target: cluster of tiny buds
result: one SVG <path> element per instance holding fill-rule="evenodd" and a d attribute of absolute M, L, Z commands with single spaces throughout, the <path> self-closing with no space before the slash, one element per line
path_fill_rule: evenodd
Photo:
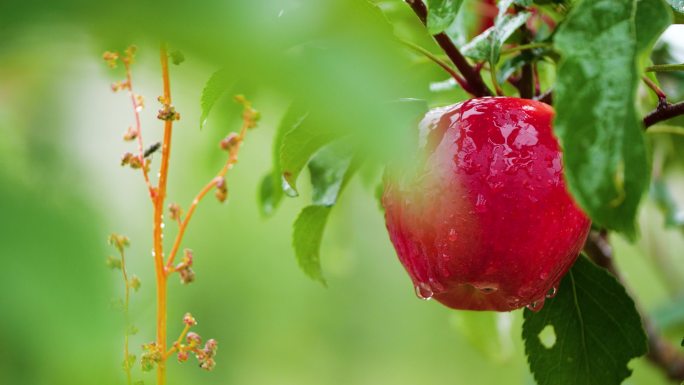
<path fill-rule="evenodd" d="M 194 332 L 188 332 L 185 337 L 185 344 L 178 342 L 174 343 L 173 347 L 177 352 L 177 358 L 179 362 L 186 362 L 189 357 L 189 353 L 193 353 L 199 362 L 199 366 L 203 369 L 209 371 L 213 369 L 216 364 L 214 358 L 218 348 L 218 344 L 216 340 L 212 339 L 207 340 L 202 348 L 202 339 L 200 335 Z M 186 330 L 191 327 L 196 325 L 197 321 L 195 319 L 190 313 L 186 313 L 183 318 L 183 322 L 186 326 Z"/>
<path fill-rule="evenodd" d="M 236 149 L 238 144 L 239 144 L 241 139 L 239 135 L 236 133 L 230 133 L 230 134 L 220 141 L 219 145 L 221 149 L 222 149 L 230 153 L 231 153 Z"/>
<path fill-rule="evenodd" d="M 141 365 L 143 371 L 151 371 L 155 365 L 163 361 L 164 357 L 164 353 L 156 342 L 151 342 L 142 345 L 143 352 L 141 355 Z"/>
<path fill-rule="evenodd" d="M 141 157 L 133 154 L 127 151 L 122 157 L 121 162 L 121 166 L 128 166 L 134 169 L 139 169 L 145 167 L 146 171 L 149 171 L 150 163 L 150 159 L 141 159 Z"/>
<path fill-rule="evenodd" d="M 117 64 L 117 60 L 119 59 L 119 54 L 116 52 L 106 51 L 102 56 L 109 68 L 116 68 Z"/>
<path fill-rule="evenodd" d="M 122 90 L 126 90 L 126 89 L 130 90 L 130 82 L 126 81 L 116 81 L 111 84 L 111 88 L 113 92 L 117 92 Z"/>
<path fill-rule="evenodd" d="M 130 244 L 128 237 L 114 233 L 113 233 L 109 236 L 108 241 L 108 243 L 116 248 L 119 252 L 119 253 L 123 253 L 125 248 L 129 246 Z"/>
<path fill-rule="evenodd" d="M 218 201 L 222 203 L 227 199 L 228 193 L 227 185 L 224 177 L 220 176 L 215 178 L 215 184 L 216 188 L 215 195 Z"/>
<path fill-rule="evenodd" d="M 189 249 L 184 249 L 184 256 L 181 262 L 176 266 L 174 270 L 178 272 L 180 276 L 180 280 L 182 284 L 189 284 L 195 280 L 195 274 L 192 268 L 193 260 L 194 256 L 193 251 Z M 183 321 L 187 323 L 185 317 Z"/>
<path fill-rule="evenodd" d="M 166 98 L 162 96 L 158 96 L 158 101 L 162 104 L 162 108 L 158 112 L 157 119 L 165 121 L 173 121 L 180 120 L 180 114 L 176 111 L 174 106 L 172 106 Z"/>

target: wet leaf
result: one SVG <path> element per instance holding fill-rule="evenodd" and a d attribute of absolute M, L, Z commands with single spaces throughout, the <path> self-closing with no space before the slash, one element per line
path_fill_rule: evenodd
<path fill-rule="evenodd" d="M 344 141 L 338 141 L 327 146 L 317 153 L 309 164 L 313 190 L 312 195 L 313 204 L 303 209 L 294 223 L 293 244 L 298 263 L 304 272 L 313 279 L 325 284 L 320 265 L 320 246 L 328 216 L 339 195 L 357 169 L 359 162 L 354 159 L 351 146 Z"/>
<path fill-rule="evenodd" d="M 464 0 L 427 0 L 429 10 L 427 20 L 427 27 L 430 34 L 437 34 L 444 31 L 453 23 L 457 16 L 460 8 Z"/>
<path fill-rule="evenodd" d="M 649 174 L 642 124 L 635 108 L 636 91 L 640 76 L 637 66 L 638 58 L 665 26 L 657 20 L 658 27 L 636 27 L 636 1 L 600 0 L 579 2 L 573 9 L 555 36 L 556 46 L 562 57 L 557 72 L 558 79 L 554 95 L 556 111 L 555 130 L 562 144 L 566 179 L 575 199 L 597 225 L 619 231 L 632 238 L 636 235 L 635 214 L 642 196 L 648 185 Z M 645 9 L 645 2 L 657 2 L 661 0 L 641 0 L 639 9 Z M 639 31 L 638 43 L 632 38 Z"/>
<path fill-rule="evenodd" d="M 644 355 L 647 351 L 647 338 L 643 329 L 640 316 L 625 289 L 611 274 L 591 262 L 585 256 L 581 256 L 563 280 L 555 297 L 547 300 L 545 306 L 537 313 L 525 309 L 524 315 L 523 334 L 528 363 L 538 385 L 618 385 L 632 373 L 627 364 L 632 359 Z M 549 340 L 544 333 L 549 330 L 549 324 L 555 334 L 555 339 Z"/>

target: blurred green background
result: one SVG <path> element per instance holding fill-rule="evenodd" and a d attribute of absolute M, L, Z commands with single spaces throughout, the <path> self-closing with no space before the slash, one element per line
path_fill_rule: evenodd
<path fill-rule="evenodd" d="M 161 92 L 157 45 L 162 39 L 183 52 L 187 61 L 171 68 L 173 100 L 183 119 L 175 126 L 169 198 L 185 207 L 203 184 L 221 167 L 224 155 L 216 144 L 228 131 L 239 128 L 239 109 L 225 96 L 212 111 L 207 127 L 199 130 L 200 96 L 205 82 L 217 69 L 228 69 L 235 84 L 229 93 L 245 93 L 264 116 L 259 128 L 249 133 L 237 166 L 229 175 L 230 198 L 225 206 L 210 198 L 200 205 L 183 245 L 195 250 L 197 282 L 185 287 L 172 278 L 169 285 L 169 338 L 181 331 L 183 313 L 190 311 L 198 320 L 197 332 L 220 343 L 215 372 L 202 372 L 193 361 L 169 364 L 169 384 L 359 384 L 533 384 L 522 349 L 520 334 L 521 311 L 505 314 L 454 312 L 435 303 L 419 301 L 389 242 L 373 192 L 380 170 L 366 170 L 363 178 L 356 178 L 335 209 L 323 242 L 322 261 L 329 285 L 327 289 L 307 279 L 297 266 L 290 244 L 291 223 L 308 198 L 288 199 L 272 218 L 261 217 L 255 196 L 261 177 L 271 169 L 271 144 L 277 123 L 292 99 L 305 99 L 328 113 L 330 125 L 376 132 L 384 146 L 391 146 L 392 121 L 377 106 L 400 97 L 425 98 L 434 106 L 463 100 L 466 96 L 451 87 L 433 93 L 427 85 L 448 79 L 439 69 L 400 47 L 392 38 L 392 29 L 381 14 L 361 1 L 270 0 L 258 1 L 156 2 L 10 1 L 0 3 L 0 250 L 0 384 L 44 385 L 124 384 L 121 363 L 124 321 L 111 304 L 124 295 L 120 272 L 107 270 L 104 260 L 115 251 L 105 241 L 112 231 L 130 236 L 129 271 L 141 277 L 142 289 L 131 298 L 132 321 L 141 331 L 130 341 L 134 351 L 154 337 L 154 278 L 151 251 L 151 209 L 140 174 L 118 166 L 121 154 L 134 148 L 120 137 L 134 119 L 126 94 L 112 94 L 108 84 L 123 77 L 122 69 L 108 70 L 100 54 L 136 43 L 140 51 L 134 69 L 134 87 L 148 100 L 143 115 L 143 134 L 150 145 L 161 136 L 161 124 L 156 119 L 156 98 Z M 634 292 L 676 344 L 684 331 L 682 241 L 679 230 L 662 230 L 662 216 L 647 201 L 641 213 L 642 237 L 634 246 L 615 237 L 616 255 Z M 394 33 L 434 50 L 434 45 L 400 0 L 378 4 L 394 24 Z M 637 360 L 629 384 L 665 384 L 663 377 L 644 360 Z M 137 366 L 133 377 L 153 384 L 153 374 L 143 374 Z M 679 164 L 668 175 L 684 187 Z M 175 225 L 167 224 L 167 242 L 175 235 Z"/>

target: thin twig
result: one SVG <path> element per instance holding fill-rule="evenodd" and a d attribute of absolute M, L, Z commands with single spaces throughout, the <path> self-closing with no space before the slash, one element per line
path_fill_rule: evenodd
<path fill-rule="evenodd" d="M 642 76 L 642 79 L 647 86 L 655 93 L 658 98 L 658 106 L 663 106 L 668 104 L 667 100 L 667 96 L 663 90 L 654 82 L 649 78 L 646 76 Z"/>
<path fill-rule="evenodd" d="M 462 77 L 455 71 L 449 65 L 433 54 L 427 50 L 413 43 L 404 40 L 400 40 L 401 43 L 423 55 L 441 67 L 454 78 L 454 79 L 464 90 L 474 96 L 474 94 L 466 80 Z"/>
<path fill-rule="evenodd" d="M 132 103 L 136 126 L 136 132 L 139 154 L 140 161 L 142 165 L 141 169 L 151 198 L 154 199 L 154 190 L 151 184 L 144 157 L 144 147 L 142 135 L 142 128 L 139 110 L 142 106 L 139 105 L 133 89 L 132 75 L 129 61 L 123 61 L 125 69 L 128 87 L 129 95 Z"/>
<path fill-rule="evenodd" d="M 203 187 L 193 200 L 184 219 L 179 225 L 179 229 L 167 261 L 165 270 L 167 275 L 173 272 L 173 262 L 179 250 L 186 230 L 200 201 L 214 188 L 221 179 L 225 177 L 229 170 L 237 163 L 239 151 L 244 140 L 246 133 L 252 122 L 247 118 L 243 118 L 243 122 L 236 145 L 232 148 L 228 159 L 222 168 L 212 180 Z"/>
<path fill-rule="evenodd" d="M 644 126 L 647 128 L 655 124 L 684 114 L 684 102 L 680 102 L 673 104 L 666 104 L 658 107 L 653 111 L 645 116 L 643 120 Z"/>
<path fill-rule="evenodd" d="M 549 43 L 538 42 L 536 43 L 531 43 L 514 46 L 508 48 L 502 49 L 501 54 L 504 55 L 521 51 L 528 50 L 543 48 L 549 48 L 553 46 Z"/>
<path fill-rule="evenodd" d="M 661 64 L 659 65 L 653 65 L 646 68 L 646 72 L 669 72 L 684 71 L 684 64 Z"/>
<path fill-rule="evenodd" d="M 433 36 L 438 44 L 463 76 L 469 85 L 475 96 L 491 96 L 492 92 L 488 88 L 484 82 L 479 72 L 475 71 L 451 40 L 443 31 Z M 404 0 L 408 3 L 424 25 L 427 23 L 427 8 L 422 0 Z"/>
<path fill-rule="evenodd" d="M 659 331 L 647 314 L 637 303 L 637 309 L 641 315 L 643 324 L 648 337 L 649 350 L 647 357 L 652 363 L 658 367 L 666 374 L 669 379 L 679 382 L 684 380 L 684 355 L 681 354 L 676 347 L 663 338 Z M 601 232 L 592 232 L 587 240 L 584 249 L 591 259 L 598 265 L 603 267 L 611 273 L 626 287 L 624 280 L 620 274 L 613 260 L 612 248 L 608 240 L 607 232 L 603 231 Z"/>
<path fill-rule="evenodd" d="M 534 97 L 534 77 L 532 64 L 529 60 L 522 66 L 522 74 L 519 88 L 520 96 L 521 98 L 530 99 Z M 521 28 L 522 35 L 525 43 L 529 43 L 531 36 L 530 32 L 524 24 Z"/>

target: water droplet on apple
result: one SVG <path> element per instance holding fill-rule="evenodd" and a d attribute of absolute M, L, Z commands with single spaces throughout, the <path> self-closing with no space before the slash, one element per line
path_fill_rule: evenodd
<path fill-rule="evenodd" d="M 486 211 L 486 199 L 483 194 L 478 194 L 475 207 L 477 212 L 482 213 Z"/>
<path fill-rule="evenodd" d="M 416 295 L 419 299 L 423 300 L 427 300 L 425 301 L 432 299 L 432 298 L 434 294 L 432 290 L 428 284 L 421 282 L 415 286 L 415 289 Z"/>
<path fill-rule="evenodd" d="M 528 309 L 534 312 L 538 312 L 543 308 L 545 300 L 543 297 L 542 299 L 535 301 L 534 301 L 526 306 Z"/>
<path fill-rule="evenodd" d="M 556 286 L 553 286 L 546 295 L 546 298 L 554 298 L 557 294 L 558 290 Z"/>
<path fill-rule="evenodd" d="M 449 232 L 448 237 L 449 241 L 454 242 L 458 239 L 458 235 L 456 229 L 453 228 L 449 230 Z"/>
<path fill-rule="evenodd" d="M 543 272 L 541 273 L 539 278 L 542 280 L 544 280 L 548 279 L 549 276 L 547 272 Z"/>

